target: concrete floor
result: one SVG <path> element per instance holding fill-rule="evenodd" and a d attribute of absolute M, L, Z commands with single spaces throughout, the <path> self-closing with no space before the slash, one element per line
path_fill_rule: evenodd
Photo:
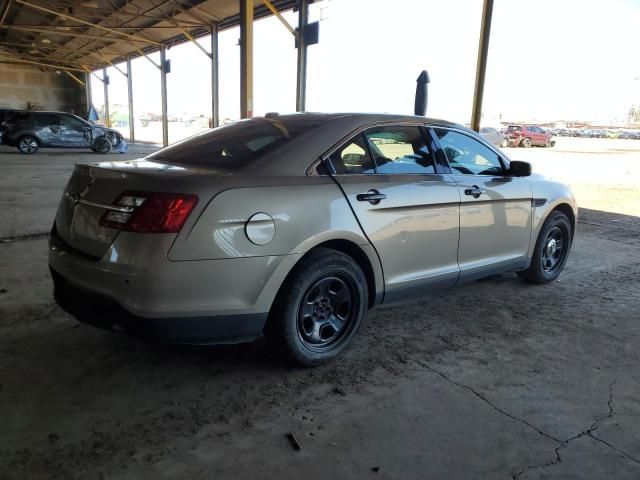
<path fill-rule="evenodd" d="M 193 348 L 154 345 L 80 325 L 54 304 L 46 262 L 46 233 L 73 161 L 96 160 L 93 154 L 22 156 L 0 149 L 0 240 L 0 463 L 0 479 L 96 478 L 101 479 L 216 478 L 476 479 L 481 478 L 557 479 L 640 479 L 640 236 L 640 217 L 583 210 L 574 247 L 564 273 L 555 284 L 536 287 L 525 284 L 514 275 L 497 276 L 405 306 L 371 311 L 351 351 L 332 364 L 312 370 L 293 368 L 273 357 L 262 341 L 240 346 Z M 292 431 L 303 450 L 294 450 L 285 435 Z"/>

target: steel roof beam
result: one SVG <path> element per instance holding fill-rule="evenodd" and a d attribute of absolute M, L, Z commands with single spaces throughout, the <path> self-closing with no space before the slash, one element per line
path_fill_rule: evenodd
<path fill-rule="evenodd" d="M 45 7 L 23 0 L 14 0 L 18 3 L 27 7 L 47 13 L 54 15 L 58 17 L 84 24 L 90 27 L 99 29 L 103 31 L 120 35 L 128 38 L 131 40 L 154 44 L 160 46 L 161 43 L 138 35 L 126 33 L 102 26 L 102 25 L 93 23 L 73 16 L 58 12 L 49 8 Z"/>
<path fill-rule="evenodd" d="M 37 65 L 62 70 L 69 70 L 81 72 L 85 72 L 83 69 L 67 66 L 51 64 L 40 62 L 33 61 L 21 58 L 14 58 L 8 57 L 10 58 L 0 58 L 0 63 L 21 63 Z"/>

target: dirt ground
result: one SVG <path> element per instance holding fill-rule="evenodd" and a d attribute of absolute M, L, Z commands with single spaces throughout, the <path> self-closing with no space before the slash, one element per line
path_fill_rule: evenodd
<path fill-rule="evenodd" d="M 640 154 L 623 143 L 584 144 L 568 139 L 556 149 L 507 149 L 511 158 L 530 159 L 537 171 L 569 178 L 580 203 L 592 208 L 582 210 L 576 240 L 564 273 L 550 286 L 529 286 L 513 275 L 496 276 L 410 304 L 371 311 L 352 349 L 334 363 L 314 369 L 292 368 L 273 356 L 263 341 L 237 346 L 194 348 L 154 345 L 81 325 L 54 305 L 46 261 L 46 233 L 73 161 L 95 160 L 93 155 L 23 157 L 0 149 L 0 326 L 0 479 L 158 479 L 207 478 L 474 479 L 485 478 L 554 479 L 640 479 L 640 216 L 638 197 Z M 302 447 L 295 451 L 287 436 L 291 432 Z"/>

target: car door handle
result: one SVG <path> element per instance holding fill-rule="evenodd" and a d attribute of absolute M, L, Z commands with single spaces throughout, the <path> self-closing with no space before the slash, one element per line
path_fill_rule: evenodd
<path fill-rule="evenodd" d="M 473 185 L 471 188 L 465 189 L 464 194 L 465 192 L 465 195 L 473 196 L 474 198 L 478 198 L 484 193 L 486 193 L 486 189 L 479 188 L 477 185 Z"/>
<path fill-rule="evenodd" d="M 379 204 L 381 200 L 383 200 L 387 198 L 385 194 L 381 193 L 375 189 L 371 189 L 367 191 L 369 192 L 357 194 L 356 199 L 359 201 L 367 201 L 373 205 Z"/>

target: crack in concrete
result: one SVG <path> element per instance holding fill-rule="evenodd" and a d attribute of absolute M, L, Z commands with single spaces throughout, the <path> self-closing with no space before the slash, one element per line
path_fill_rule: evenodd
<path fill-rule="evenodd" d="M 438 375 L 448 382 L 473 393 L 477 397 L 490 406 L 495 410 L 504 415 L 527 426 L 529 428 L 534 430 L 539 434 L 548 438 L 556 442 L 561 442 L 561 440 L 543 431 L 525 420 L 515 416 L 504 410 L 492 402 L 483 395 L 470 386 L 463 384 L 452 379 L 450 377 L 425 363 L 414 359 L 414 362 L 422 366 L 433 373 Z"/>
<path fill-rule="evenodd" d="M 528 471 L 538 469 L 547 468 L 562 462 L 560 451 L 568 447 L 570 443 L 578 439 L 586 436 L 604 445 L 634 462 L 640 464 L 640 459 L 635 457 L 593 434 L 598 429 L 599 423 L 616 415 L 613 406 L 614 395 L 613 388 L 617 381 L 617 377 L 608 385 L 609 397 L 607 403 L 608 409 L 608 413 L 595 418 L 593 422 L 589 428 L 565 440 L 561 440 L 546 432 L 527 421 L 508 412 L 495 404 L 482 394 L 470 386 L 454 380 L 450 377 L 442 372 L 419 360 L 413 359 L 414 362 L 442 378 L 446 381 L 458 387 L 469 391 L 499 413 L 511 419 L 519 422 L 541 435 L 550 439 L 559 444 L 554 450 L 555 455 L 555 459 L 540 465 L 528 465 L 520 468 L 517 473 L 512 474 L 512 479 L 516 479 Z"/>
<path fill-rule="evenodd" d="M 4 237 L 0 238 L 0 243 L 12 243 L 18 241 L 29 240 L 48 237 L 49 232 L 42 232 L 38 233 L 23 234 L 12 236 Z"/>

